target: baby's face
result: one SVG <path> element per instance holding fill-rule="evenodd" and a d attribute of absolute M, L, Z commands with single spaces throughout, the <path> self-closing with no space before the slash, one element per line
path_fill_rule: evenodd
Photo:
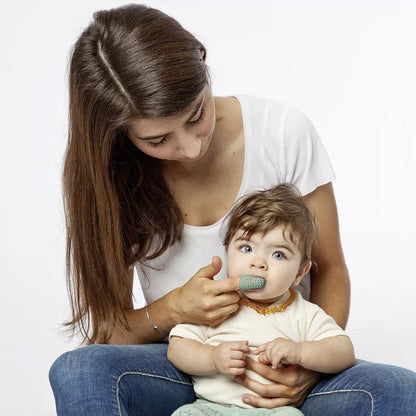
<path fill-rule="evenodd" d="M 263 302 L 273 302 L 285 294 L 289 287 L 293 284 L 297 285 L 301 279 L 304 273 L 299 270 L 302 260 L 302 256 L 296 243 L 292 242 L 289 238 L 285 239 L 282 226 L 278 226 L 264 235 L 260 233 L 254 234 L 248 239 L 244 237 L 244 231 L 240 230 L 235 234 L 230 243 L 227 251 L 228 259 L 227 273 L 229 277 L 238 277 L 244 275 L 249 275 L 262 277 L 266 280 L 263 288 L 249 291 L 244 291 L 244 295 L 251 299 Z M 289 235 L 288 229 L 285 235 Z"/>

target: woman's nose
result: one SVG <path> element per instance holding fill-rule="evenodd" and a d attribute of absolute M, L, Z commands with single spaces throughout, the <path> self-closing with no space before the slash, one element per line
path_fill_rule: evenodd
<path fill-rule="evenodd" d="M 201 150 L 201 140 L 194 136 L 187 135 L 187 136 L 182 137 L 180 141 L 178 146 L 178 150 L 181 154 L 183 156 L 187 158 L 192 159 L 196 157 L 200 154 Z"/>

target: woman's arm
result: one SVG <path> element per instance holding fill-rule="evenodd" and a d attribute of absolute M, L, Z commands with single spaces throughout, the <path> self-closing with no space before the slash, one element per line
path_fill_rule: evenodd
<path fill-rule="evenodd" d="M 213 280 L 214 276 L 220 271 L 222 265 L 220 257 L 214 257 L 211 264 L 202 268 L 183 286 L 173 290 L 147 307 L 147 312 L 152 323 L 148 319 L 145 308 L 133 310 L 131 299 L 126 299 L 126 314 L 130 328 L 129 332 L 117 328 L 110 339 L 110 343 L 117 344 L 142 344 L 156 342 L 163 340 L 174 326 L 181 323 L 188 323 L 203 324 L 214 326 L 219 324 L 238 309 L 239 296 L 236 291 L 239 287 L 238 279 Z M 154 331 L 153 324 L 162 331 Z M 133 272 L 130 279 L 133 284 Z"/>
<path fill-rule="evenodd" d="M 350 283 L 348 270 L 345 261 L 341 244 L 337 209 L 332 184 L 328 184 L 321 186 L 305 197 L 306 202 L 313 215 L 314 215 L 318 231 L 318 238 L 316 246 L 313 253 L 313 260 L 317 266 L 312 266 L 311 275 L 311 302 L 317 304 L 328 314 L 334 318 L 338 325 L 345 329 L 348 320 L 350 299 Z"/>

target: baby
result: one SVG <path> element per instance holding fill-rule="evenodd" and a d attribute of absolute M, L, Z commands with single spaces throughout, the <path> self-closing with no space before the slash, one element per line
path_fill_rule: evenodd
<path fill-rule="evenodd" d="M 183 406 L 175 412 L 174 416 L 213 414 L 221 415 L 244 414 L 244 408 L 251 408 L 248 414 L 287 415 L 302 415 L 300 411 L 292 407 L 285 407 L 273 409 L 255 409 L 241 400 L 244 393 L 255 394 L 236 382 L 235 377 L 243 374 L 264 384 L 271 382 L 246 369 L 246 358 L 251 357 L 276 369 L 291 365 L 297 365 L 323 373 L 337 373 L 353 365 L 355 361 L 352 343 L 344 331 L 320 307 L 303 299 L 294 288 L 311 268 L 311 254 L 316 235 L 315 225 L 311 214 L 295 187 L 287 184 L 281 184 L 269 190 L 256 192 L 245 197 L 230 211 L 228 225 L 224 241 L 228 258 L 227 272 L 228 278 L 240 278 L 241 296 L 240 309 L 217 327 L 210 327 L 205 325 L 181 324 L 173 328 L 170 334 L 168 358 L 177 368 L 193 376 L 194 388 L 198 398 L 195 403 Z"/>

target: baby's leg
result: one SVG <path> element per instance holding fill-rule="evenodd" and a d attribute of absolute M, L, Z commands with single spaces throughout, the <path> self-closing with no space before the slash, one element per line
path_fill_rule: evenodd
<path fill-rule="evenodd" d="M 267 410 L 271 413 L 264 413 L 265 416 L 304 416 L 304 414 L 298 409 L 293 407 L 285 406 L 283 407 Z"/>
<path fill-rule="evenodd" d="M 231 410 L 231 408 L 214 403 L 201 399 L 197 399 L 194 403 L 181 406 L 181 407 L 174 412 L 171 416 L 225 416 L 232 415 L 232 413 L 226 413 Z"/>
<path fill-rule="evenodd" d="M 199 398 L 196 402 L 182 406 L 173 413 L 172 416 L 303 416 L 303 413 L 293 407 L 283 407 L 272 409 L 256 408 L 248 409 L 235 406 L 228 406 L 210 402 Z"/>

